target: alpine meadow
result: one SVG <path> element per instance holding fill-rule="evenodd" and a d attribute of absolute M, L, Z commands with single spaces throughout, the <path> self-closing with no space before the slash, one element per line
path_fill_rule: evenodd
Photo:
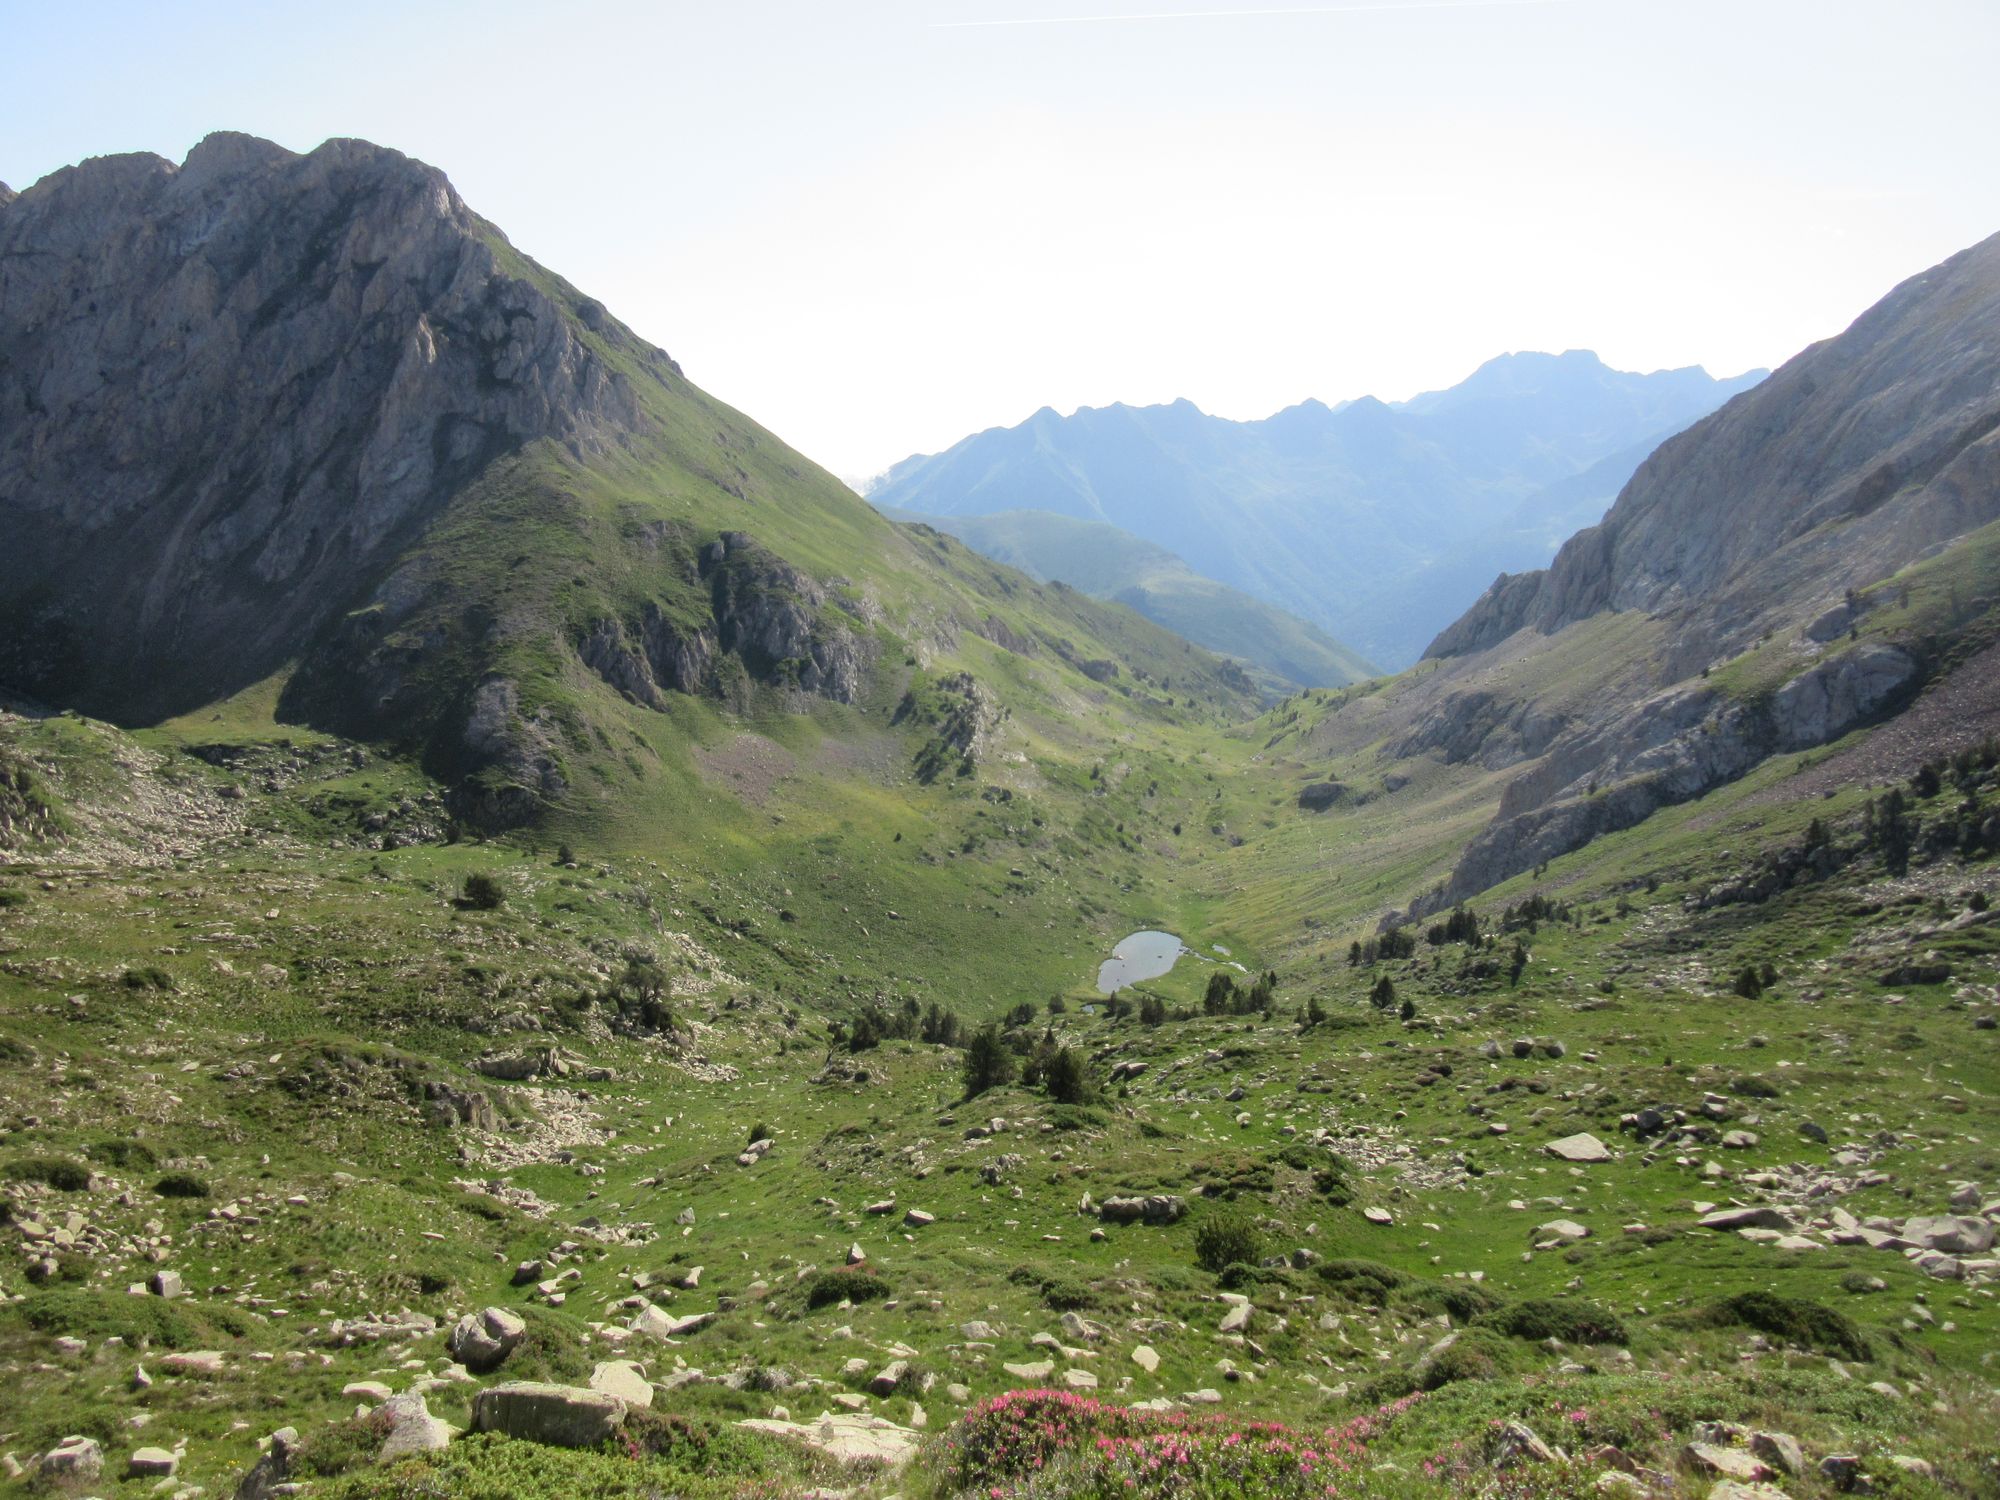
<path fill-rule="evenodd" d="M 1457 385 L 1229 419 L 1187 401 L 1046 408 L 849 483 L 697 384 L 704 371 L 525 253 L 425 160 L 353 137 L 302 150 L 222 131 L 184 152 L 73 156 L 0 204 L 0 1494 L 316 1500 L 1450 1500 L 2000 1497 L 2000 234 L 1875 287 L 1790 357 L 1631 373 L 1629 355 L 1501 353 Z M 1128 45 L 1135 70 L 1209 14 L 994 18 L 960 5 L 934 46 Z M 1216 11 L 1234 26 L 1372 28 L 1392 6 Z M 1578 26 L 1588 0 L 1509 23 Z M 946 104 L 912 79 L 912 117 Z"/>

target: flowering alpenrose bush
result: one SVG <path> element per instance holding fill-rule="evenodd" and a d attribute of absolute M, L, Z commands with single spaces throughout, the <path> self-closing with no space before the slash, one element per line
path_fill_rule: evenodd
<path fill-rule="evenodd" d="M 1064 1391 L 1036 1389 L 1005 1393 L 974 1408 L 947 1441 L 942 1474 L 951 1492 L 976 1493 L 988 1500 L 1023 1500 L 1037 1496 L 1094 1497 L 1099 1500 L 1127 1500 L 1135 1494 L 1198 1497 L 1202 1500 L 1324 1500 L 1343 1495 L 1343 1480 L 1357 1476 L 1379 1427 L 1424 1397 L 1420 1392 L 1324 1431 L 1305 1431 L 1275 1422 L 1246 1422 L 1224 1416 L 1118 1406 Z"/>

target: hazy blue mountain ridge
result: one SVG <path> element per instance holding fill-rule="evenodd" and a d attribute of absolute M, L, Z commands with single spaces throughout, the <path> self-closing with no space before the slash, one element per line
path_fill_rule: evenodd
<path fill-rule="evenodd" d="M 1567 534 L 1597 518 L 1651 448 L 1763 377 L 1761 371 L 1718 381 L 1698 367 L 1641 374 L 1614 371 L 1588 352 L 1503 354 L 1457 385 L 1392 405 L 1369 396 L 1334 407 L 1309 399 L 1256 422 L 1210 416 L 1185 399 L 1159 406 L 1083 408 L 1066 418 L 1045 407 L 1017 426 L 975 433 L 941 454 L 909 458 L 888 471 L 869 491 L 877 504 L 944 518 L 1033 510 L 1112 525 L 1187 559 L 1205 575 L 1303 617 L 1384 668 L 1404 666 L 1500 572 L 1543 564 Z"/>

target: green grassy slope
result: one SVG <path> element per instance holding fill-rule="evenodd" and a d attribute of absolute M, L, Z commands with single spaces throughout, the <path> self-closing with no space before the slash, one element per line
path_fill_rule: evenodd
<path fill-rule="evenodd" d="M 1848 842 L 1878 784 L 1809 789 L 1894 726 L 1756 775 L 1571 856 L 1476 903 L 1487 939 L 1350 965 L 1375 886 L 1410 888 L 1477 788 L 1441 778 L 1317 816 L 1288 805 L 1298 775 L 1240 730 L 1173 724 L 1064 780 L 1062 759 L 871 790 L 850 725 L 776 713 L 688 724 L 683 800 L 630 827 L 597 815 L 562 824 L 577 864 L 555 864 L 550 833 L 487 844 L 384 839 L 441 817 L 441 790 L 406 763 L 270 722 L 275 687 L 135 737 L 70 718 L 0 722 L 0 743 L 69 833 L 15 841 L 0 880 L 0 1032 L 10 1109 L 0 1155 L 21 1267 L 0 1317 L 0 1362 L 42 1369 L 9 1418 L 18 1454 L 86 1430 L 121 1463 L 134 1413 L 150 1439 L 185 1439 L 184 1480 L 226 1485 L 279 1419 L 299 1426 L 354 1495 L 448 1482 L 474 1493 L 553 1493 L 601 1462 L 510 1443 L 458 1444 L 432 1478 L 370 1470 L 346 1384 L 443 1367 L 441 1332 L 346 1344 L 336 1321 L 408 1307 L 442 1319 L 491 1302 L 524 1310 L 538 1332 L 502 1373 L 580 1382 L 599 1358 L 703 1372 L 660 1403 L 716 1443 L 776 1404 L 804 1418 L 847 1401 L 904 1425 L 921 1405 L 933 1430 L 1003 1390 L 1088 1375 L 1110 1405 L 1213 1389 L 1224 1425 L 1280 1419 L 1309 1436 L 1367 1417 L 1356 1443 L 1401 1474 L 1383 1494 L 1456 1495 L 1485 1482 L 1493 1422 L 1519 1418 L 1574 1453 L 1606 1441 L 1671 1472 L 1698 1419 L 1776 1427 L 1891 1475 L 1890 1453 L 1925 1458 L 1939 1478 L 1891 1493 L 1981 1494 L 1994 1411 L 1980 1359 L 1999 1331 L 1988 1285 L 1937 1280 L 1898 1253 L 1827 1244 L 1794 1251 L 1697 1226 L 1701 1205 L 1794 1200 L 1800 1216 L 1943 1213 L 1968 1180 L 1990 1197 L 1999 1060 L 1990 1041 L 2000 957 L 1979 914 L 2000 892 L 1991 856 L 1920 855 L 1898 876 L 1865 850 L 1834 875 L 1761 901 L 1703 908 L 1704 895 L 1825 819 Z M 835 1025 L 936 1004 L 974 1022 L 1027 1005 L 1023 1047 L 1047 1033 L 1082 1057 L 1096 1099 L 1071 1107 L 1018 1083 L 964 1101 L 958 1051 L 907 1039 L 848 1054 Z M 1116 936 L 1159 923 L 1198 950 L 1138 993 L 1166 1007 L 1163 1025 L 1104 1010 L 1089 981 Z M 857 1482 L 748 1436 L 673 1481 L 703 1495 Z M 1271 1014 L 1201 1015 L 1220 953 L 1278 978 Z M 1233 1216 L 1285 1263 L 1217 1275 L 1197 1265 L 1197 1229 Z M 602 1074 L 495 1083 L 470 1068 L 481 1053 L 555 1047 Z M 618 1337 L 634 1294 L 716 1321 L 672 1344 Z M 426 1085 L 487 1093 L 502 1117 L 494 1132 L 425 1124 Z M 1145 1192 L 1183 1197 L 1181 1223 L 1101 1227 L 1078 1204 Z M 807 1291 L 854 1243 L 888 1297 L 811 1306 Z M 1910 794 L 1924 823 L 1995 799 L 1994 769 Z M 634 1028 L 633 953 L 661 959 L 674 1030 Z M 943 1445 L 873 1488 L 956 1493 L 969 1474 Z M 1642 1143 L 1620 1121 L 1646 1104 L 1680 1106 L 1707 1139 Z M 561 1304 L 510 1283 L 512 1266 L 568 1240 Z M 635 1496 L 677 1472 L 621 1453 L 593 1482 Z M 1612 1161 L 1568 1167 L 1544 1147 L 1581 1130 L 1611 1145 Z M 431 1410 L 461 1424 L 486 1379 L 432 1390 Z M 1601 1464 L 1545 1470 L 1542 1494 L 1590 1494 Z M 217 1376 L 174 1375 L 161 1361 L 176 1347 L 221 1352 Z M 164 1266 L 193 1293 L 171 1304 L 124 1290 Z M 455 901 L 469 874 L 495 877 L 505 900 L 485 911 Z M 1093 1485 L 1089 1445 L 1050 1451 L 1078 1487 Z M 865 1386 L 902 1349 L 914 1370 L 888 1398 Z M 1245 1335 L 1220 1334 L 1224 1291 L 1251 1299 Z M 175 1172 L 202 1180 L 208 1199 L 163 1198 L 154 1185 Z M 1773 981 L 1753 1003 L 1732 991 L 1738 973 L 1770 964 Z M 1541 1339 L 1580 1310 L 1615 1333 Z M 97 1174 L 81 1189 L 53 1186 L 52 1160 Z M 735 1160 L 753 1132 L 777 1144 L 751 1167 Z M 1031 1492 L 1003 1463 L 979 1487 Z M 1435 1382 L 1434 1393 L 1372 1418 L 1380 1403 Z"/>

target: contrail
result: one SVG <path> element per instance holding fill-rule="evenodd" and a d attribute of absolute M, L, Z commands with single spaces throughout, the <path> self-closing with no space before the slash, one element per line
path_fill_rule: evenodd
<path fill-rule="evenodd" d="M 1390 0 L 1364 0 L 1354 3 L 1247 9 L 1177 11 L 1008 18 L 928 23 L 928 29 L 981 29 L 1005 27 L 1192 19 L 1278 17 L 1458 9 L 1517 8 L 1586 3 L 1586 0 L 1411 0 L 1407 3 L 1394 3 Z"/>

